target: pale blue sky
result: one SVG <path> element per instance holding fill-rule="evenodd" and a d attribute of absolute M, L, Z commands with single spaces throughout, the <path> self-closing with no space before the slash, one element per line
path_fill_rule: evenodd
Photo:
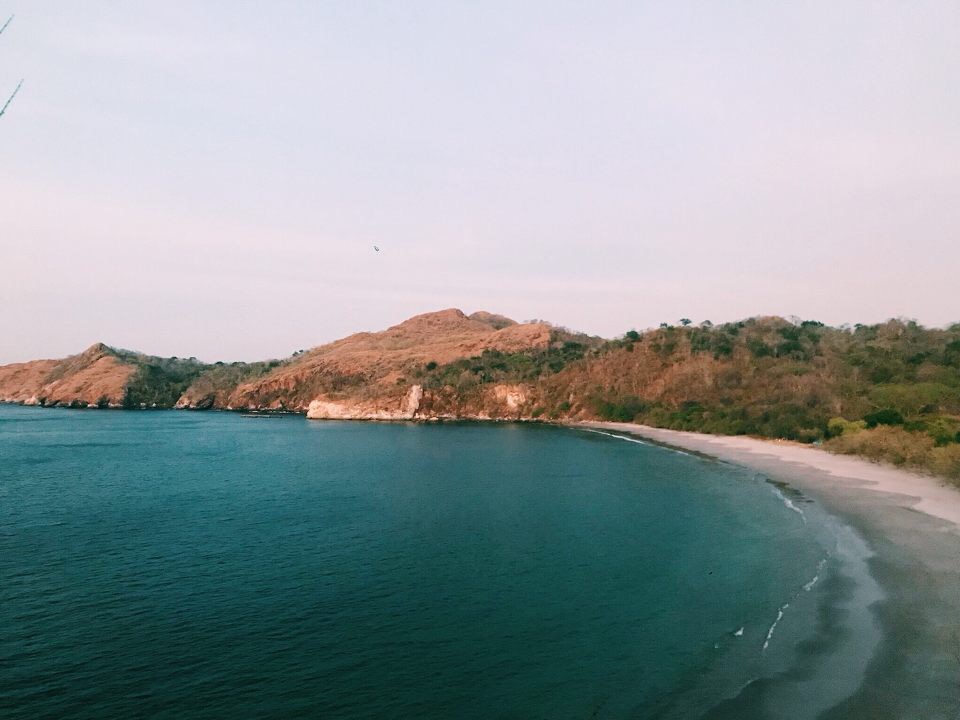
<path fill-rule="evenodd" d="M 0 40 L 0 95 L 27 79 L 0 127 L 0 362 L 63 356 L 98 340 L 157 354 L 229 360 L 280 356 L 357 331 L 381 329 L 417 313 L 451 306 L 536 318 L 607 336 L 684 317 L 722 321 L 760 314 L 791 314 L 831 322 L 871 322 L 902 314 L 935 326 L 960 319 L 960 2 L 938 2 L 302 2 L 156 2 L 0 0 L 0 15 L 17 15 Z"/>

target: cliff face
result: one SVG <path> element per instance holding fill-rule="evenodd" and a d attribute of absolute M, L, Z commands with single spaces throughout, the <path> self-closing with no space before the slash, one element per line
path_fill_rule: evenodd
<path fill-rule="evenodd" d="M 396 392 L 388 393 L 371 400 L 358 399 L 347 397 L 337 400 L 319 398 L 311 402 L 307 410 L 307 417 L 311 419 L 413 420 L 448 420 L 463 419 L 486 420 L 508 420 L 531 419 L 534 408 L 532 400 L 537 395 L 535 386 L 518 384 L 495 384 L 473 391 L 462 392 L 450 387 L 426 389 L 421 385 L 413 385 L 402 395 Z"/>

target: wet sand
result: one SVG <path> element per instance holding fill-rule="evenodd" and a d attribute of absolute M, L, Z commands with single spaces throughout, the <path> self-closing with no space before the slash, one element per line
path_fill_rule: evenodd
<path fill-rule="evenodd" d="M 856 532 L 851 544 L 862 538 L 869 579 L 838 571 L 833 579 L 835 603 L 821 611 L 815 636 L 797 643 L 797 666 L 759 679 L 706 716 L 710 718 L 914 718 L 956 720 L 960 717 L 960 491 L 936 479 L 794 443 L 673 431 L 625 423 L 591 422 L 578 427 L 629 435 L 747 467 L 799 491 Z M 835 669 L 839 646 L 845 646 L 850 657 L 844 670 Z M 878 641 L 865 644 L 865 623 L 879 628 Z M 825 709 L 821 706 L 827 694 L 840 699 Z M 858 593 L 865 599 L 862 611 L 854 609 Z M 810 695 L 810 687 L 820 686 L 817 695 Z M 860 661 L 853 656 L 859 642 Z M 879 593 L 871 594 L 869 586 L 879 587 Z"/>

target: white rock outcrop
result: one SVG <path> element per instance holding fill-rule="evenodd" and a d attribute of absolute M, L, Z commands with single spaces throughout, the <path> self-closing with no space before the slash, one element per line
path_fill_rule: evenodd
<path fill-rule="evenodd" d="M 509 410 L 514 411 L 526 404 L 528 399 L 525 391 L 523 387 L 518 385 L 496 385 L 493 390 L 495 399 L 500 403 L 504 404 Z"/>
<path fill-rule="evenodd" d="M 380 407 L 358 403 L 335 401 L 318 398 L 310 402 L 307 412 L 307 419 L 351 419 L 374 420 L 409 420 L 414 418 L 419 410 L 423 395 L 423 389 L 421 385 L 413 385 L 404 397 L 399 406 L 394 409 Z"/>

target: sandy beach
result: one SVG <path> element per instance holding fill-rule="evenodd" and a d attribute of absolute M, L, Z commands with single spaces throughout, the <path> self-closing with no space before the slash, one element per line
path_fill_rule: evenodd
<path fill-rule="evenodd" d="M 863 611 L 881 631 L 881 640 L 871 650 L 858 688 L 841 703 L 822 713 L 805 712 L 802 708 L 775 709 L 774 698 L 781 696 L 788 677 L 776 678 L 782 687 L 751 687 L 750 707 L 767 707 L 767 717 L 876 718 L 935 718 L 954 719 L 960 717 L 960 490 L 934 478 L 803 445 L 735 436 L 716 436 L 611 422 L 578 423 L 582 429 L 629 436 L 746 467 L 789 486 L 850 527 L 868 548 L 867 565 L 871 579 L 881 590 L 880 598 L 869 601 Z M 844 641 L 859 632 L 849 617 L 821 632 L 822 640 Z M 798 677 L 817 672 L 825 657 L 811 651 L 807 669 L 794 673 Z M 736 717 L 741 703 L 731 701 L 730 706 L 709 717 Z"/>

